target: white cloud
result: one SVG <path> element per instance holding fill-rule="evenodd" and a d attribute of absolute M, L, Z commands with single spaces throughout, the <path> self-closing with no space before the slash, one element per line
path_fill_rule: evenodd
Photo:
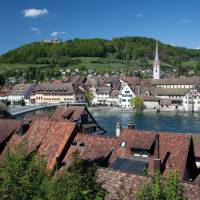
<path fill-rule="evenodd" d="M 32 27 L 30 27 L 30 29 L 33 33 L 34 32 L 38 34 L 41 34 L 41 32 L 38 28 Z"/>
<path fill-rule="evenodd" d="M 194 49 L 199 50 L 200 50 L 200 47 L 197 47 Z"/>
<path fill-rule="evenodd" d="M 33 8 L 31 9 L 27 9 L 22 11 L 22 12 L 24 15 L 24 17 L 30 17 L 34 18 L 40 16 L 48 14 L 48 10 L 46 9 L 37 9 Z"/>
<path fill-rule="evenodd" d="M 53 37 L 58 37 L 60 35 L 67 34 L 64 32 L 52 32 L 51 35 Z"/>
<path fill-rule="evenodd" d="M 180 22 L 183 23 L 183 24 L 192 22 L 192 20 L 188 19 L 181 19 Z"/>
<path fill-rule="evenodd" d="M 138 13 L 137 12 L 136 17 L 139 18 L 143 17 L 143 14 L 142 13 Z"/>

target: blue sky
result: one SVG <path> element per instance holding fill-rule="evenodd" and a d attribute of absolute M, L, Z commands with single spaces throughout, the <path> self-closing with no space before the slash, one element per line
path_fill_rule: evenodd
<path fill-rule="evenodd" d="M 166 43 L 193 48 L 200 47 L 200 0 L 0 0 L 0 54 L 26 43 L 52 38 L 52 35 L 61 37 L 63 40 L 75 38 L 89 38 L 98 37 L 110 39 L 113 37 L 124 36 L 144 36 L 158 39 Z"/>

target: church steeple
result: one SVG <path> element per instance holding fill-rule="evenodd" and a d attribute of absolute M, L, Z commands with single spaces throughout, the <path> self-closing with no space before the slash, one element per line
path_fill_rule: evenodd
<path fill-rule="evenodd" d="M 156 48 L 155 57 L 153 69 L 153 78 L 156 79 L 160 79 L 160 63 L 159 58 L 158 45 L 158 41 L 156 41 Z"/>

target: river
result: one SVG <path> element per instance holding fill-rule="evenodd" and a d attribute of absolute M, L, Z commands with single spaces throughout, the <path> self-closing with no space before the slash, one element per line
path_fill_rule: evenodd
<path fill-rule="evenodd" d="M 158 113 L 150 112 L 140 113 L 121 111 L 98 111 L 90 110 L 90 111 L 96 120 L 101 126 L 107 130 L 108 135 L 114 135 L 115 133 L 115 129 L 117 122 L 121 122 L 122 126 L 127 127 L 128 122 L 132 121 L 135 125 L 136 129 L 143 130 L 162 131 L 166 131 L 180 133 L 193 133 L 200 134 L 200 113 L 196 113 L 170 112 L 164 112 Z"/>

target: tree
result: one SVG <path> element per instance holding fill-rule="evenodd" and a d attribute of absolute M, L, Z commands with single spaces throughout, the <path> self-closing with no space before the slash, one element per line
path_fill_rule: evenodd
<path fill-rule="evenodd" d="M 25 106 L 26 104 L 24 99 L 23 98 L 21 99 L 16 103 L 21 106 Z"/>
<path fill-rule="evenodd" d="M 5 74 L 1 73 L 0 74 L 0 86 L 4 85 L 6 83 L 6 79 Z"/>
<path fill-rule="evenodd" d="M 135 97 L 130 99 L 130 103 L 132 107 L 136 108 L 138 110 L 142 109 L 144 106 L 143 99 L 141 97 L 137 96 Z"/>
<path fill-rule="evenodd" d="M 37 161 L 34 161 L 35 152 L 28 156 L 26 156 L 24 148 L 17 148 L 15 153 L 7 151 L 4 162 L 3 166 L 1 166 L 0 171 L 0 178 L 1 176 L 0 185 L 0 194 L 1 192 L 0 200 L 19 200 L 17 199 L 23 200 L 44 199 L 45 194 L 44 185 L 48 178 L 45 174 L 45 163 L 43 159 L 37 159 Z"/>
<path fill-rule="evenodd" d="M 136 199 L 139 200 L 186 200 L 186 198 L 184 195 L 183 189 L 181 185 L 178 173 L 174 172 L 170 172 L 166 180 L 163 178 L 159 172 L 156 172 L 152 179 L 147 181 L 144 181 L 136 195 Z"/>
<path fill-rule="evenodd" d="M 11 105 L 11 101 L 7 99 L 1 101 L 7 106 L 7 107 Z"/>
<path fill-rule="evenodd" d="M 48 198 L 50 200 L 58 200 L 56 199 L 63 200 L 103 200 L 105 196 L 105 191 L 101 188 L 101 184 L 96 182 L 96 166 L 90 164 L 86 161 L 80 159 L 78 154 L 76 152 L 73 157 L 74 157 L 74 161 L 72 166 L 68 169 L 66 167 L 62 169 L 62 174 L 54 177 L 51 183 L 50 188 L 50 192 Z"/>
<path fill-rule="evenodd" d="M 196 66 L 196 72 L 199 73 L 200 73 L 200 63 L 197 63 Z"/>
<path fill-rule="evenodd" d="M 92 103 L 92 99 L 93 101 L 94 97 L 93 93 L 89 92 L 86 92 L 85 94 L 85 98 L 88 104 L 91 105 Z"/>
<path fill-rule="evenodd" d="M 103 200 L 105 196 L 105 191 L 102 189 L 101 184 L 96 181 L 96 166 L 86 161 L 80 159 L 78 154 L 74 154 L 74 161 L 72 166 L 68 168 L 63 166 L 58 172 L 54 173 L 48 173 L 46 169 L 46 164 L 44 160 L 36 155 L 36 151 L 28 155 L 25 149 L 26 145 L 22 145 L 15 148 L 11 151 L 8 150 L 5 156 L 3 164 L 0 168 L 0 200 L 67 200 Z"/>
<path fill-rule="evenodd" d="M 170 199 L 177 200 L 185 200 L 186 198 L 184 196 L 183 192 L 183 188 L 180 182 L 179 175 L 178 173 L 170 172 L 168 176 L 168 177 L 165 189 L 164 188 L 165 198 L 167 200 L 172 200 Z"/>

